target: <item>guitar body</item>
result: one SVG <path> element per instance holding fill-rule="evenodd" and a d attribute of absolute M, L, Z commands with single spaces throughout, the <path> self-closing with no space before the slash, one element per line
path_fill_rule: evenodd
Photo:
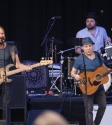
<path fill-rule="evenodd" d="M 102 67 L 97 68 L 94 72 L 93 70 L 93 72 L 89 71 L 86 72 L 87 78 L 87 95 L 91 95 L 92 94 L 98 89 L 99 85 L 104 84 L 108 82 L 108 75 L 104 76 L 106 77 L 101 77 L 99 74 L 103 75 L 101 74 L 104 73 L 105 73 L 105 69 Z M 81 78 L 81 83 L 79 83 L 79 86 L 81 90 L 84 94 L 86 94 L 85 90 L 85 86 L 86 86 L 84 83 L 85 79 L 84 78 L 84 72 L 80 74 Z"/>
<path fill-rule="evenodd" d="M 5 68 L 1 68 L 0 71 L 0 83 L 1 85 L 4 81 L 5 82 L 4 69 Z M 7 72 L 8 72 L 10 68 L 14 66 L 13 64 L 10 64 L 6 66 L 6 82 L 8 83 L 12 81 L 12 80 L 7 78 Z"/>

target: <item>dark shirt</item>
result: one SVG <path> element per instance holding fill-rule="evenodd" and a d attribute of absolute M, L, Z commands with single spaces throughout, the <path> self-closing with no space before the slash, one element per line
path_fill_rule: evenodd
<path fill-rule="evenodd" d="M 0 49 L 0 68 L 2 68 L 7 65 L 11 63 L 12 63 L 12 59 L 10 53 L 8 46 L 8 44 L 5 45 L 7 46 L 3 49 Z M 15 45 L 14 48 L 15 54 L 18 54 L 18 51 Z M 4 63 L 4 50 L 5 52 L 5 66 Z"/>

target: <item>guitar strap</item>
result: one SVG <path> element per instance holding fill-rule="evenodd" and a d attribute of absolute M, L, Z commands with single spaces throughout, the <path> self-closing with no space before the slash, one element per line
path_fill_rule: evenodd
<path fill-rule="evenodd" d="M 95 56 L 96 54 L 99 60 L 100 64 L 101 66 L 103 62 L 99 54 L 99 52 L 95 51 L 94 50 L 95 54 Z"/>
<path fill-rule="evenodd" d="M 14 64 L 15 66 L 16 64 L 16 59 L 15 55 L 14 46 L 13 44 L 7 44 L 9 49 L 10 54 L 12 59 L 12 61 Z"/>
<path fill-rule="evenodd" d="M 104 63 L 101 58 L 99 54 L 99 52 L 95 51 L 94 50 L 95 54 L 95 56 L 96 54 L 98 58 L 101 66 L 106 70 L 108 70 L 106 66 L 105 67 Z M 102 66 L 102 64 L 103 64 L 103 65 Z"/>

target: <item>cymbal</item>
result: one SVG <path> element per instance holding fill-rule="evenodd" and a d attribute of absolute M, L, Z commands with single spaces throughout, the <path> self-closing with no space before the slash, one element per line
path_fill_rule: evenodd
<path fill-rule="evenodd" d="M 75 38 L 71 38 L 66 41 L 66 43 L 74 46 L 82 46 L 82 38 L 77 38 L 73 37 Z"/>
<path fill-rule="evenodd" d="M 52 42 L 53 39 L 53 44 L 54 43 L 57 44 L 63 44 L 63 42 L 57 39 L 55 39 L 48 37 L 45 39 L 49 42 Z"/>

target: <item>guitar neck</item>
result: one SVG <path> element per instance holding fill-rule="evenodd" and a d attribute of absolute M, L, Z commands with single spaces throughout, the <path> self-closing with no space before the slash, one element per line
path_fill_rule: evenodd
<path fill-rule="evenodd" d="M 101 75 L 103 76 L 104 77 L 107 75 L 111 72 L 112 72 L 112 68 L 111 70 L 109 70 Z"/>
<path fill-rule="evenodd" d="M 12 75 L 25 71 L 25 69 L 14 69 L 16 70 L 9 71 L 5 74 L 8 76 Z M 42 66 L 39 62 L 38 64 L 35 64 L 31 65 L 31 68 L 33 68 L 37 67 Z"/>

